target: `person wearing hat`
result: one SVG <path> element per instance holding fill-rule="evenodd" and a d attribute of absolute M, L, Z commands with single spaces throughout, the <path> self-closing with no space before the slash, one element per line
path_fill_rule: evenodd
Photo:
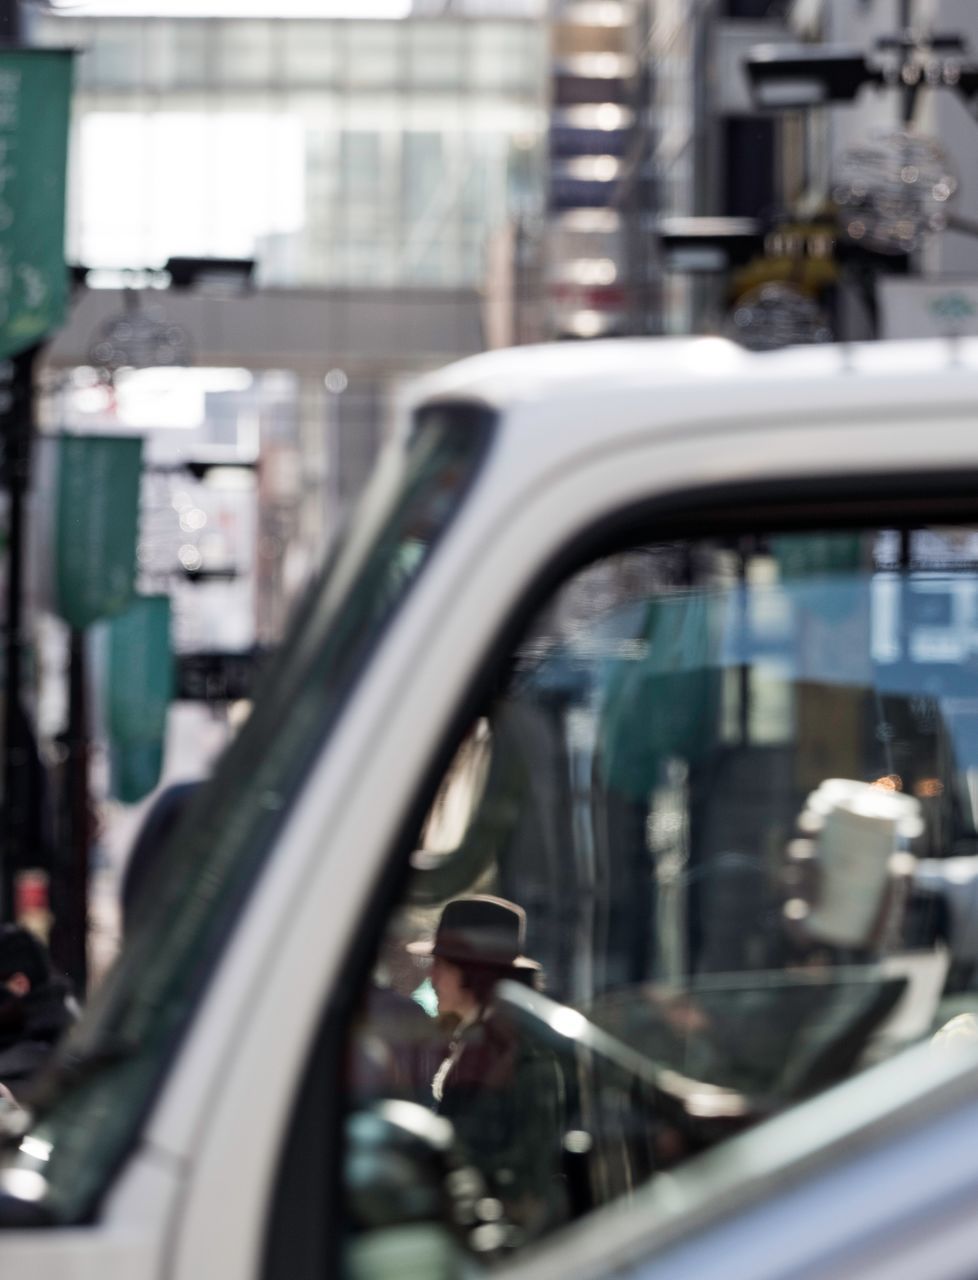
<path fill-rule="evenodd" d="M 0 1083 L 10 1087 L 15 1094 L 44 1064 L 58 1041 L 76 1017 L 77 1009 L 66 982 L 53 972 L 47 947 L 32 932 L 20 925 L 8 924 L 0 927 Z"/>
<path fill-rule="evenodd" d="M 439 1015 L 457 1018 L 448 1055 L 436 1072 L 432 1086 L 435 1110 L 453 1122 L 460 1146 L 487 1181 L 494 1196 L 502 1202 L 509 1220 L 531 1238 L 566 1217 L 566 1199 L 561 1171 L 561 1143 L 567 1090 L 557 1057 L 542 1046 L 529 1043 L 493 1006 L 495 984 L 504 979 L 535 987 L 541 983 L 542 967 L 524 954 L 525 911 L 514 903 L 487 894 L 454 899 L 445 906 L 432 941 L 408 944 L 409 952 L 431 958 L 430 979 L 438 999 Z"/>

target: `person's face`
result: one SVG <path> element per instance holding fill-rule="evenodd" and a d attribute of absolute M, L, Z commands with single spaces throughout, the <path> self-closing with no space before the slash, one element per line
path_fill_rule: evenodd
<path fill-rule="evenodd" d="M 16 972 L 2 982 L 2 987 L 9 993 L 14 996 L 23 997 L 30 993 L 31 987 L 30 981 L 24 973 L 20 972 Z"/>
<path fill-rule="evenodd" d="M 462 985 L 462 972 L 460 967 L 436 955 L 433 959 L 430 974 L 430 979 L 438 1000 L 439 1014 L 454 1014 L 461 1017 L 469 1013 L 475 1003 L 472 993 Z"/>

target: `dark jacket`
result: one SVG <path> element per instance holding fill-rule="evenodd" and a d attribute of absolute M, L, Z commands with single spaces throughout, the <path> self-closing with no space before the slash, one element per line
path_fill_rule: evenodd
<path fill-rule="evenodd" d="M 53 977 L 21 997 L 5 993 L 0 1001 L 0 1083 L 11 1086 L 17 1093 L 17 1087 L 33 1076 L 46 1061 L 56 1044 L 74 1020 L 75 1015 L 67 984 L 61 978 Z"/>
<path fill-rule="evenodd" d="M 467 1026 L 453 1042 L 448 1058 L 436 1075 L 436 1109 L 453 1123 L 461 1150 L 484 1177 L 493 1195 L 503 1203 L 509 1220 L 519 1226 L 530 1238 L 567 1219 L 566 1195 L 561 1168 L 561 1146 L 566 1124 L 567 1088 L 557 1057 L 544 1048 L 530 1043 L 489 1006 L 475 1022 Z"/>
<path fill-rule="evenodd" d="M 406 1099 L 425 1106 L 429 1103 L 432 1075 L 446 1052 L 446 1039 L 433 1018 L 429 1017 L 413 999 L 375 982 L 370 982 L 351 1042 L 349 1088 L 359 1106 L 380 1098 Z"/>

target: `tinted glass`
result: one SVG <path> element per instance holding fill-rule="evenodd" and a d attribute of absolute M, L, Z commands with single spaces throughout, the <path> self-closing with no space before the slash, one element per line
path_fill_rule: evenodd
<path fill-rule="evenodd" d="M 487 447 L 491 421 L 482 409 L 440 408 L 422 413 L 407 443 L 391 445 L 322 582 L 315 584 L 256 696 L 255 709 L 211 780 L 201 787 L 184 818 L 148 870 L 129 943 L 67 1045 L 60 1072 L 49 1083 L 33 1128 L 0 1167 L 0 1188 L 44 1204 L 58 1220 L 75 1221 L 87 1214 L 132 1140 L 177 1039 L 217 963 L 231 923 L 270 853 L 286 815 L 375 646 L 421 573 L 435 545 L 461 505 Z"/>
<path fill-rule="evenodd" d="M 396 1096 L 452 1123 L 440 1212 L 462 1250 L 498 1259 L 744 1129 L 923 1039 L 939 1054 L 978 1041 L 978 613 L 978 531 L 969 527 L 756 533 L 746 537 L 634 545 L 581 569 L 549 600 L 510 659 L 502 687 L 460 745 L 418 838 L 407 894 L 388 926 L 350 1047 L 351 1089 L 359 1110 L 351 1122 L 348 1216 L 354 1260 L 422 1211 L 390 1193 L 379 1213 L 358 1155 L 369 1140 L 374 1176 L 385 1169 L 377 1106 Z M 404 1129 L 388 1124 L 388 1156 Z"/>

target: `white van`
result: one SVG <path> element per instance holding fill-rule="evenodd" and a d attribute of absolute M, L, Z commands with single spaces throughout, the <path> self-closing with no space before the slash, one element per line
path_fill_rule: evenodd
<path fill-rule="evenodd" d="M 259 1280 L 426 1276 L 768 1278 L 973 1276 L 978 1241 L 978 342 L 830 347 L 755 356 L 717 339 L 572 344 L 481 356 L 432 377 L 300 613 L 240 735 L 162 853 L 131 938 L 0 1163 L 0 1276 L 36 1280 Z M 477 1015 L 455 1022 L 426 950 L 445 960 L 446 904 L 473 897 L 511 912 L 514 945 Z M 490 1030 L 506 1051 L 470 1074 L 459 1105 L 460 1047 Z"/>

